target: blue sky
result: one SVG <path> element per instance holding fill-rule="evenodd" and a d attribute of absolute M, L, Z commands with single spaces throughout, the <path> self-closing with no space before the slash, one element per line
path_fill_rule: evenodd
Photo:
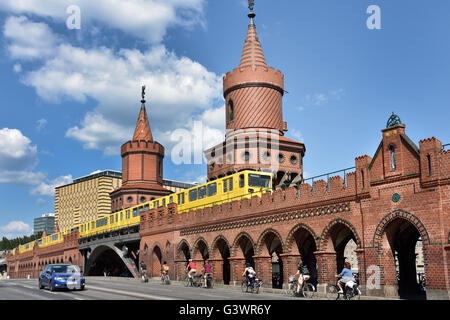
<path fill-rule="evenodd" d="M 3 0 L 0 4 L 0 96 L 2 114 L 0 121 L 0 237 L 30 234 L 35 216 L 54 211 L 54 187 L 99 170 L 121 170 L 120 145 L 131 138 L 138 116 L 141 84 L 147 84 L 147 107 L 154 138 L 166 147 L 164 178 L 185 181 L 202 181 L 206 175 L 206 164 L 175 164 L 171 159 L 171 151 L 178 142 L 170 140 L 175 132 L 185 132 L 194 137 L 199 134 L 193 127 L 194 122 L 202 125 L 201 139 L 194 141 L 197 153 L 223 139 L 225 122 L 222 92 L 222 75 L 238 66 L 248 24 L 247 1 L 243 0 L 127 0 L 32 0 L 22 3 L 12 0 Z M 417 144 L 422 139 L 435 136 L 444 143 L 450 143 L 448 124 L 450 93 L 449 75 L 450 23 L 447 16 L 450 9 L 449 1 L 311 0 L 285 0 L 281 1 L 255 0 L 256 25 L 267 63 L 284 73 L 286 93 L 283 100 L 283 115 L 288 124 L 287 137 L 306 143 L 304 167 L 306 177 L 354 166 L 354 157 L 366 154 L 373 156 L 389 116 L 394 111 L 407 126 L 406 133 Z M 368 30 L 366 22 L 370 15 L 366 11 L 370 5 L 378 5 L 381 11 L 381 30 Z M 81 29 L 68 29 L 66 8 L 75 4 L 81 9 Z"/>

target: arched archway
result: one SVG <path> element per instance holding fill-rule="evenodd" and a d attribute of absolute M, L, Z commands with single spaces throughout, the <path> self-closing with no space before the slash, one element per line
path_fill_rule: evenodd
<path fill-rule="evenodd" d="M 262 256 L 270 256 L 271 260 L 271 276 L 272 288 L 282 288 L 283 282 L 283 262 L 281 256 L 285 251 L 281 236 L 275 229 L 269 228 L 264 231 L 260 236 L 258 240 L 257 253 Z"/>
<path fill-rule="evenodd" d="M 222 280 L 225 285 L 229 285 L 231 277 L 230 260 L 229 262 L 230 254 L 230 246 L 227 239 L 222 235 L 218 235 L 213 241 L 211 248 L 211 253 L 214 258 L 218 259 L 219 257 L 223 260 L 221 261 L 222 273 Z"/>
<path fill-rule="evenodd" d="M 316 287 L 318 282 L 317 263 L 316 258 L 314 254 L 317 250 L 317 245 L 316 240 L 317 236 L 313 230 L 305 224 L 301 223 L 295 226 L 289 233 L 286 241 L 286 245 L 287 249 L 291 252 L 300 254 L 301 258 L 301 262 L 307 266 L 311 276 L 309 281 Z"/>
<path fill-rule="evenodd" d="M 161 269 L 163 256 L 162 253 L 160 246 L 156 243 L 153 247 L 151 255 L 150 264 L 151 264 L 150 269 L 150 277 L 156 277 L 161 274 Z"/>
<path fill-rule="evenodd" d="M 130 266 L 125 263 L 121 256 L 121 252 L 118 248 L 114 246 L 104 245 L 99 245 L 93 249 L 88 258 L 85 267 L 85 274 L 89 276 L 101 276 L 108 275 L 112 276 L 133 277 L 133 270 L 130 270 Z"/>
<path fill-rule="evenodd" d="M 383 271 L 383 281 L 384 285 L 397 286 L 398 294 L 401 298 L 420 299 L 426 299 L 424 288 L 421 284 L 422 279 L 426 277 L 426 263 L 427 259 L 426 250 L 426 245 L 429 244 L 429 236 L 423 224 L 417 217 L 410 213 L 403 210 L 397 210 L 390 213 L 384 217 L 377 227 L 374 237 L 374 244 L 378 249 L 380 265 Z M 420 265 L 423 260 L 424 269 Z"/>
<path fill-rule="evenodd" d="M 233 244 L 232 248 L 232 256 L 235 257 L 242 257 L 245 259 L 245 263 L 250 263 L 250 264 L 254 269 L 255 267 L 255 263 L 253 257 L 255 255 L 255 251 L 253 241 L 251 237 L 248 233 L 244 232 L 241 232 L 236 238 Z"/>
<path fill-rule="evenodd" d="M 201 237 L 194 243 L 193 250 L 193 259 L 198 260 L 204 260 L 209 258 L 209 253 L 208 246 L 206 240 L 202 237 Z"/>
<path fill-rule="evenodd" d="M 350 240 L 353 240 L 357 247 L 360 248 L 362 243 L 355 227 L 351 223 L 346 220 L 341 218 L 337 218 L 330 222 L 323 231 L 321 236 L 320 249 L 321 251 L 330 250 L 334 250 L 336 253 L 336 269 L 338 273 L 343 269 L 344 263 L 356 259 L 356 254 L 354 250 L 347 253 L 349 256 L 345 256 L 345 249 Z M 356 273 L 359 271 L 352 265 L 352 270 Z"/>

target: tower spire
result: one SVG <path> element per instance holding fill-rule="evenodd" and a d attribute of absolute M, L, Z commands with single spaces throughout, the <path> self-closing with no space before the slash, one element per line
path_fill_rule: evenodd
<path fill-rule="evenodd" d="M 249 12 L 248 16 L 250 19 L 247 35 L 242 53 L 239 67 L 241 68 L 249 66 L 260 66 L 267 67 L 266 61 L 262 49 L 256 30 L 256 26 L 254 22 L 254 17 L 257 15 L 253 12 L 254 4 L 254 0 L 248 0 L 250 12 Z"/>
<path fill-rule="evenodd" d="M 146 100 L 145 99 L 145 86 L 142 86 L 142 90 L 141 95 L 142 96 L 141 103 L 141 107 L 138 119 L 132 140 L 136 141 L 137 140 L 153 141 L 152 135 L 146 110 L 145 105 Z"/>

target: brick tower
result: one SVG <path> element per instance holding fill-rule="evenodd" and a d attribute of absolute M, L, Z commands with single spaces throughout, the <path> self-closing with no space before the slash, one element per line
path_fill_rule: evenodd
<path fill-rule="evenodd" d="M 170 194 L 172 192 L 162 187 L 163 177 L 163 169 L 164 147 L 153 139 L 145 106 L 145 86 L 142 86 L 142 94 L 141 107 L 138 119 L 132 140 L 125 143 L 121 146 L 122 166 L 122 186 L 110 193 L 112 204 L 112 211 L 114 212 L 163 196 Z"/>
<path fill-rule="evenodd" d="M 212 180 L 242 170 L 248 169 L 272 172 L 275 180 L 275 186 L 282 187 L 298 183 L 302 178 L 302 159 L 306 150 L 304 144 L 284 137 L 287 130 L 287 125 L 282 116 L 282 100 L 284 93 L 284 75 L 278 70 L 267 66 L 264 54 L 257 34 L 254 20 L 253 1 L 249 1 L 250 12 L 248 16 L 250 20 L 239 66 L 231 72 L 227 72 L 223 79 L 223 93 L 226 103 L 226 134 L 224 142 L 205 151 L 205 156 L 208 161 L 208 179 Z"/>

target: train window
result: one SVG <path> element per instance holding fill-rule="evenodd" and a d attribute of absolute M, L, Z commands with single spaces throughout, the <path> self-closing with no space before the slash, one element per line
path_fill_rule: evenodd
<path fill-rule="evenodd" d="M 208 197 L 211 196 L 212 196 L 216 195 L 217 191 L 217 183 L 213 182 L 215 183 L 212 183 L 208 185 L 207 186 L 207 193 Z"/>
<path fill-rule="evenodd" d="M 249 186 L 256 187 L 270 188 L 270 176 L 266 175 L 250 174 L 249 173 L 248 180 Z"/>
<path fill-rule="evenodd" d="M 141 214 L 139 213 L 143 211 L 143 207 L 142 206 L 137 209 L 133 209 L 133 217 L 135 217 Z"/>
<path fill-rule="evenodd" d="M 94 229 L 95 227 L 95 222 L 92 222 L 91 225 L 91 229 Z"/>
<path fill-rule="evenodd" d="M 155 202 L 155 208 L 159 207 L 159 200 L 158 200 L 156 201 Z"/>
<path fill-rule="evenodd" d="M 126 219 L 129 219 L 130 217 L 130 210 L 127 210 L 126 213 Z M 136 209 L 133 209 L 134 212 Z"/>
<path fill-rule="evenodd" d="M 206 186 L 201 186 L 203 187 L 199 187 L 198 190 L 198 199 L 202 199 L 206 197 Z"/>
<path fill-rule="evenodd" d="M 144 207 L 144 211 L 148 211 L 149 209 L 149 204 L 146 204 Z"/>
<path fill-rule="evenodd" d="M 118 214 L 116 214 L 115 217 L 115 221 L 117 224 L 118 220 Z"/>
<path fill-rule="evenodd" d="M 226 193 L 227 191 L 227 179 L 223 180 L 223 192 Z"/>
<path fill-rule="evenodd" d="M 169 203 L 172 203 L 173 201 L 173 196 L 170 196 L 169 199 Z"/>
<path fill-rule="evenodd" d="M 177 204 L 181 204 L 181 193 L 177 195 Z"/>
<path fill-rule="evenodd" d="M 233 189 L 233 178 L 229 178 L 228 181 L 229 191 L 232 191 Z"/>
<path fill-rule="evenodd" d="M 244 174 L 240 174 L 242 175 L 239 175 L 239 186 L 240 188 L 244 187 L 245 183 L 245 178 Z"/>
<path fill-rule="evenodd" d="M 185 195 L 186 194 L 182 193 L 182 204 L 186 203 L 185 202 Z"/>
<path fill-rule="evenodd" d="M 166 204 L 166 200 L 164 197 L 162 200 L 162 206 L 165 206 Z"/>
<path fill-rule="evenodd" d="M 197 200 L 197 189 L 192 189 L 194 190 L 190 190 L 189 193 L 189 201 L 193 201 Z"/>
<path fill-rule="evenodd" d="M 58 234 L 54 234 L 56 235 L 52 235 L 52 241 L 54 241 L 58 240 Z"/>
<path fill-rule="evenodd" d="M 123 211 L 121 211 L 120 214 L 120 221 L 124 220 L 123 219 Z"/>
<path fill-rule="evenodd" d="M 110 224 L 114 223 L 114 216 L 112 216 L 114 215 L 110 216 Z"/>

